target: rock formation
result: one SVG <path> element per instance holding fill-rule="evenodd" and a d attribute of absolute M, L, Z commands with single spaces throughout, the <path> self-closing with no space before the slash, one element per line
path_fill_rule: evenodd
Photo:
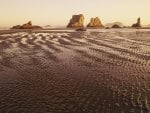
<path fill-rule="evenodd" d="M 87 29 L 85 28 L 80 28 L 76 29 L 76 31 L 87 31 Z"/>
<path fill-rule="evenodd" d="M 22 29 L 32 29 L 32 22 L 30 21 L 27 23 L 22 25 L 21 28 Z"/>
<path fill-rule="evenodd" d="M 80 27 L 84 27 L 84 15 L 82 14 L 78 15 L 73 15 L 72 18 L 67 26 L 68 27 L 76 27 L 74 28 Z"/>
<path fill-rule="evenodd" d="M 99 18 L 100 17 L 95 17 L 97 18 L 91 18 L 90 23 L 86 26 L 89 27 L 104 27 L 101 22 Z"/>
<path fill-rule="evenodd" d="M 20 29 L 22 27 L 19 25 L 15 25 L 17 26 L 14 26 L 10 29 Z"/>
<path fill-rule="evenodd" d="M 113 28 L 122 28 L 117 24 L 116 24 L 111 27 Z"/>
<path fill-rule="evenodd" d="M 141 21 L 140 16 L 137 20 L 137 23 L 133 24 L 132 27 L 141 27 Z"/>
<path fill-rule="evenodd" d="M 19 25 L 13 26 L 12 29 L 39 29 L 43 27 L 38 26 L 33 25 L 35 26 L 33 26 L 31 21 L 28 22 L 28 23 L 21 25 L 23 26 Z"/>
<path fill-rule="evenodd" d="M 105 24 L 105 27 L 111 27 L 115 25 L 115 24 L 121 27 L 124 27 L 123 23 L 119 22 L 112 22 L 114 23 L 109 23 Z"/>

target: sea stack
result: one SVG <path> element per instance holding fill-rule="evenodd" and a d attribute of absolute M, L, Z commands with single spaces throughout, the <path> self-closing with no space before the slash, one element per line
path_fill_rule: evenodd
<path fill-rule="evenodd" d="M 95 17 L 97 18 L 91 18 L 91 19 L 88 25 L 86 26 L 89 27 L 96 27 L 97 28 L 104 27 L 101 22 L 99 18 L 100 17 Z"/>
<path fill-rule="evenodd" d="M 137 20 L 137 23 L 133 24 L 132 27 L 141 27 L 141 21 L 140 16 Z"/>
<path fill-rule="evenodd" d="M 76 28 L 80 28 L 84 27 L 84 15 L 82 14 L 78 14 L 80 15 L 73 15 L 68 25 L 66 26 L 69 27 Z"/>
<path fill-rule="evenodd" d="M 26 24 L 13 26 L 12 29 L 41 29 L 42 27 L 34 25 L 35 26 L 33 26 L 31 21 L 27 22 Z"/>

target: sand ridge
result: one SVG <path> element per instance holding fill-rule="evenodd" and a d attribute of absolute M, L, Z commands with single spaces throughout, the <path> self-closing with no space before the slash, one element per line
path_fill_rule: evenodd
<path fill-rule="evenodd" d="M 150 31 L 136 29 L 130 30 L 126 29 L 120 30 L 113 30 L 88 30 L 87 32 L 63 31 L 55 31 L 41 30 L 25 31 L 2 33 L 0 35 L 0 108 L 0 112 L 5 113 L 5 112 L 10 113 L 14 112 L 17 113 L 89 113 L 150 113 Z"/>

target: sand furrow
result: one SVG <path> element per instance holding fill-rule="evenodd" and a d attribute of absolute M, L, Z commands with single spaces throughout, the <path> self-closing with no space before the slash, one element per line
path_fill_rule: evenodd
<path fill-rule="evenodd" d="M 150 110 L 150 58 L 149 54 L 150 52 L 150 41 L 149 39 L 150 35 L 148 31 L 141 30 L 125 30 L 89 30 L 87 32 L 49 31 L 23 31 L 0 34 L 0 112 L 6 113 L 121 113 L 148 113 Z"/>

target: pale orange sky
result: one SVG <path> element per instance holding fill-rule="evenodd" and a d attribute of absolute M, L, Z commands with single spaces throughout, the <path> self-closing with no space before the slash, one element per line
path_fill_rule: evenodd
<path fill-rule="evenodd" d="M 94 17 L 99 16 L 103 24 L 109 23 L 117 21 L 121 22 L 125 25 L 130 25 L 136 22 L 137 17 L 141 17 L 142 21 L 142 24 L 145 25 L 150 24 L 150 13 L 149 15 L 150 9 L 150 0 L 0 0 L 0 26 L 10 26 L 18 24 L 22 24 L 28 21 L 28 20 L 32 20 L 33 24 L 42 25 L 62 26 L 66 26 L 66 25 L 73 14 L 80 14 L 80 13 L 84 14 L 85 18 L 85 25 L 87 24 L 91 17 Z"/>

